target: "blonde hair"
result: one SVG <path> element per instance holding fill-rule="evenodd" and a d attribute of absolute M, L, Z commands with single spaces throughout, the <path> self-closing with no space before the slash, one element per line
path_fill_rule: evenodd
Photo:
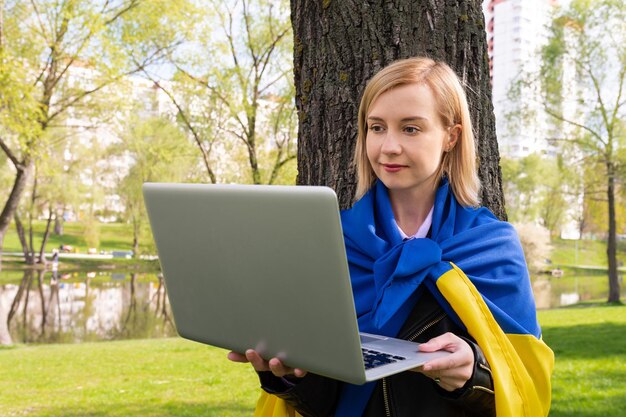
<path fill-rule="evenodd" d="M 423 84 L 428 86 L 435 96 L 442 124 L 446 127 L 461 126 L 461 131 L 456 144 L 450 151 L 443 154 L 438 173 L 439 178 L 446 175 L 456 199 L 464 206 L 478 206 L 480 183 L 477 172 L 475 141 L 465 92 L 457 76 L 447 64 L 423 57 L 417 57 L 396 61 L 378 72 L 367 84 L 362 97 L 358 114 L 358 135 L 354 158 L 357 171 L 357 188 L 355 198 L 360 199 L 374 184 L 376 177 L 368 159 L 366 149 L 367 125 L 367 117 L 371 104 L 382 94 L 394 88 L 409 84 Z"/>

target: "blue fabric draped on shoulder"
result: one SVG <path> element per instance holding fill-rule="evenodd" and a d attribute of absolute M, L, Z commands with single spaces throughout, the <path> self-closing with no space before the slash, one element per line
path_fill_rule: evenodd
<path fill-rule="evenodd" d="M 516 232 L 510 224 L 500 221 L 486 208 L 466 208 L 457 202 L 445 178 L 436 193 L 430 238 L 402 240 L 394 218 L 387 189 L 380 181 L 350 209 L 342 212 L 341 216 L 360 331 L 396 336 L 423 291 L 429 289 L 445 310 L 461 327 L 465 326 L 437 287 L 437 279 L 452 269 L 451 261 L 462 270 L 479 292 L 498 324 L 505 333 L 541 336 L 536 317 L 535 306 L 523 252 Z M 345 385 L 336 414 L 340 417 L 361 415 L 376 383 L 361 386 Z"/>

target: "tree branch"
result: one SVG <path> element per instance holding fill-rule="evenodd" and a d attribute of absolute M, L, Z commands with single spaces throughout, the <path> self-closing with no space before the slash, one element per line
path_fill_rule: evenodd
<path fill-rule="evenodd" d="M 250 151 L 250 146 L 248 140 L 244 136 L 237 132 L 227 128 L 224 127 L 222 128 L 225 132 L 229 133 L 233 135 L 242 141 L 248 148 Z"/>
<path fill-rule="evenodd" d="M 184 75 L 190 79 L 197 82 L 204 87 L 208 88 L 225 106 L 229 108 L 232 116 L 239 124 L 245 131 L 246 126 L 237 113 L 233 112 L 233 107 L 231 103 L 217 88 L 213 86 L 206 80 L 204 80 L 189 73 L 185 70 L 176 64 L 175 63 L 176 68 Z"/>
<path fill-rule="evenodd" d="M 594 130 L 582 124 L 573 121 L 566 118 L 562 115 L 555 112 L 550 109 L 544 104 L 544 111 L 549 115 L 555 118 L 560 121 L 567 123 L 580 128 L 588 132 L 593 136 L 601 143 L 606 146 L 606 144 L 600 135 Z"/>
<path fill-rule="evenodd" d="M 257 68 L 258 58 L 255 52 L 254 46 L 252 40 L 252 31 L 250 23 L 250 17 L 247 8 L 246 4 L 246 0 L 243 0 L 243 16 L 246 29 L 246 34 L 247 40 L 246 44 L 253 60 L 253 68 Z"/>
<path fill-rule="evenodd" d="M 285 27 L 285 30 L 278 35 L 270 44 L 265 51 L 261 54 L 261 60 L 263 63 L 260 73 L 262 75 L 265 71 L 266 68 L 270 61 L 271 55 L 278 44 L 287 33 L 288 33 L 289 29 Z"/>
<path fill-rule="evenodd" d="M 182 121 L 189 130 L 201 153 L 205 167 L 212 183 L 216 183 L 217 181 L 216 176 L 211 166 L 209 158 L 209 153 L 203 146 L 201 137 L 192 124 L 187 114 L 171 92 L 165 88 L 146 71 L 144 69 L 143 72 L 159 89 L 165 93 L 177 109 Z"/>
<path fill-rule="evenodd" d="M 141 0 L 130 0 L 129 4 L 121 9 L 112 17 L 109 20 L 105 21 L 105 25 L 109 25 L 116 21 L 118 19 L 124 14 L 137 7 L 141 2 Z M 105 5 L 105 6 L 109 4 L 108 0 Z"/>
<path fill-rule="evenodd" d="M 604 101 L 602 97 L 601 88 L 599 82 L 593 73 L 592 65 L 588 65 L 585 69 L 589 76 L 592 81 L 596 95 L 596 98 L 599 104 L 601 115 L 602 113 L 602 118 L 605 124 L 607 131 L 610 135 L 612 130 L 612 126 L 608 119 L 606 108 Z"/>
<path fill-rule="evenodd" d="M 626 67 L 622 67 L 620 71 L 619 78 L 619 83 L 618 92 L 617 96 L 615 100 L 615 105 L 611 117 L 611 124 L 613 127 L 617 119 L 618 113 L 621 106 L 620 101 L 622 97 L 623 91 L 624 82 L 626 73 Z"/>
<path fill-rule="evenodd" d="M 291 155 L 281 161 L 280 158 L 281 154 L 280 154 L 278 155 L 277 156 L 276 161 L 272 170 L 268 184 L 273 184 L 276 179 L 281 168 L 290 161 L 296 158 L 296 155 Z"/>
<path fill-rule="evenodd" d="M 35 12 L 37 19 L 37 21 L 39 24 L 42 36 L 46 42 L 47 43 L 49 43 L 49 40 L 45 26 L 42 20 L 41 19 L 41 15 L 39 11 L 38 7 L 35 1 L 36 0 L 31 0 L 31 4 Z"/>
<path fill-rule="evenodd" d="M 16 168 L 20 169 L 23 165 L 23 163 L 19 161 L 15 155 L 10 149 L 3 139 L 1 137 L 0 140 L 0 146 L 7 156 L 9 158 Z"/>
<path fill-rule="evenodd" d="M 49 122 L 70 107 L 81 100 L 85 97 L 103 89 L 104 88 L 114 83 L 127 76 L 143 71 L 147 66 L 151 65 L 153 59 L 158 56 L 162 51 L 178 46 L 175 44 L 167 47 L 163 47 L 153 52 L 153 54 L 140 63 L 135 60 L 136 67 L 126 72 L 105 81 L 96 87 L 89 90 L 85 90 L 74 96 L 70 96 L 55 103 L 55 106 L 59 106 L 59 109 L 50 115 L 47 120 Z"/>
<path fill-rule="evenodd" d="M 287 71 L 283 71 L 280 75 L 270 82 L 261 88 L 259 90 L 259 95 L 263 95 L 267 89 L 277 82 L 283 78 L 287 75 Z"/>
<path fill-rule="evenodd" d="M 244 78 L 241 72 L 241 67 L 239 63 L 238 57 L 234 43 L 234 40 L 232 34 L 233 17 L 231 9 L 223 2 L 224 7 L 226 7 L 228 18 L 228 27 L 222 14 L 223 13 L 219 13 L 220 21 L 223 29 L 227 37 L 231 55 L 233 59 L 235 71 L 242 87 L 245 87 L 247 83 L 246 83 Z"/>

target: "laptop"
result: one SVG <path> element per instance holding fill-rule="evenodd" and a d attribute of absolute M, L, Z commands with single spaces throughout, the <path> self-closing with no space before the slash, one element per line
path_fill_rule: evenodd
<path fill-rule="evenodd" d="M 336 194 L 328 187 L 306 186 L 218 185 L 158 183 L 145 183 L 142 189 L 177 330 L 184 338 L 238 352 L 254 349 L 267 359 L 277 357 L 286 365 L 354 384 L 361 384 L 419 366 L 431 359 L 446 356 L 448 352 L 418 353 L 418 343 L 359 332 L 353 298 Z"/>

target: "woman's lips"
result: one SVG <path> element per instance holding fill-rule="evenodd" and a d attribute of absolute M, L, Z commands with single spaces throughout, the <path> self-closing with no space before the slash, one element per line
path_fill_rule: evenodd
<path fill-rule="evenodd" d="M 391 172 L 391 173 L 400 171 L 402 169 L 406 167 L 405 165 L 395 164 L 381 164 L 386 172 Z"/>

